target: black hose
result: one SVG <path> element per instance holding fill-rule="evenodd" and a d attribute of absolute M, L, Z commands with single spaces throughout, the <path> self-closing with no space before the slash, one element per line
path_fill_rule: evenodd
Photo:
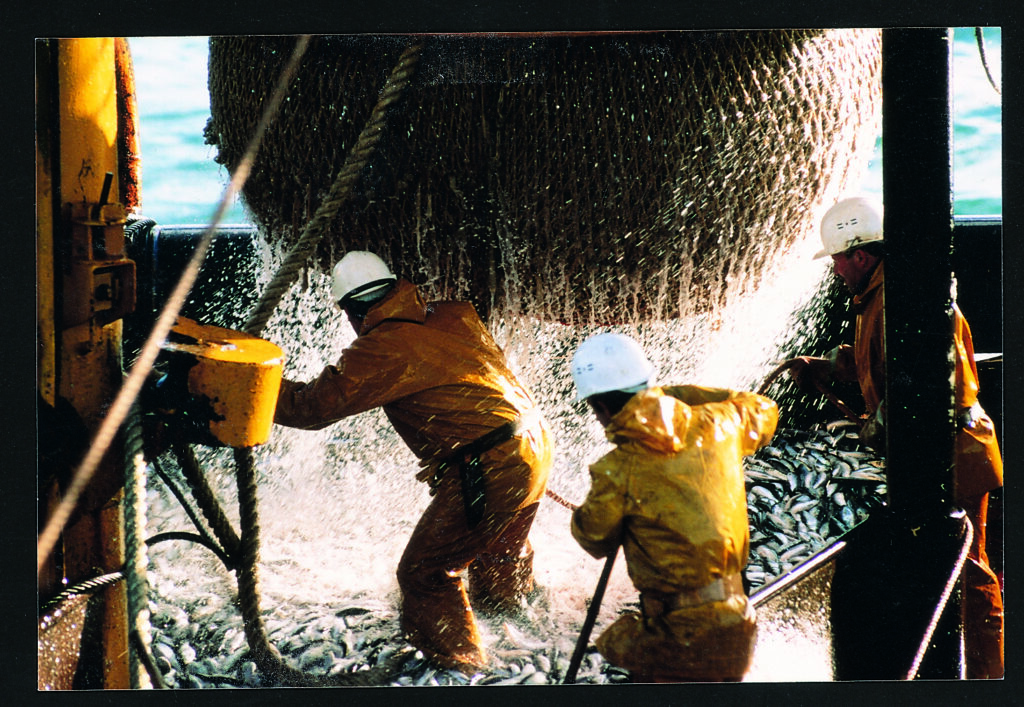
<path fill-rule="evenodd" d="M 983 35 L 981 27 L 975 27 L 975 35 L 978 46 L 982 64 L 989 81 L 997 94 L 1001 95 L 1001 91 L 994 78 L 991 72 L 988 64 Z"/>
<path fill-rule="evenodd" d="M 236 568 L 236 563 L 210 538 L 198 534 L 180 531 L 168 531 L 152 536 L 146 540 L 146 545 L 149 546 L 162 542 L 170 540 L 183 540 L 193 542 L 199 544 L 213 552 L 224 564 L 229 571 L 234 571 Z"/>
<path fill-rule="evenodd" d="M 155 458 L 151 463 L 161 479 L 170 490 L 184 510 L 187 515 L 199 532 L 201 538 L 195 541 L 212 550 L 224 563 L 227 568 L 233 571 L 237 565 L 228 552 L 219 546 L 209 533 L 204 525 L 199 520 L 198 515 L 188 502 L 184 494 L 166 473 Z M 146 545 L 156 542 L 151 538 Z"/>

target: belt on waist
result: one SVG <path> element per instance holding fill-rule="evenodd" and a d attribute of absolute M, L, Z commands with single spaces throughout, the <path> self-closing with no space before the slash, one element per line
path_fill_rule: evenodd
<path fill-rule="evenodd" d="M 645 617 L 651 618 L 680 609 L 714 602 L 723 601 L 730 597 L 744 593 L 741 575 L 736 573 L 718 579 L 702 587 L 692 590 L 686 590 L 674 593 L 664 593 L 653 591 L 641 591 L 640 602 Z"/>
<path fill-rule="evenodd" d="M 437 469 L 431 481 L 431 486 L 437 486 L 449 466 L 457 466 L 459 470 L 464 504 L 468 526 L 473 529 L 483 517 L 485 506 L 483 467 L 480 456 L 497 446 L 513 438 L 537 419 L 537 415 L 530 413 L 516 418 L 461 446 L 448 455 L 439 459 Z"/>

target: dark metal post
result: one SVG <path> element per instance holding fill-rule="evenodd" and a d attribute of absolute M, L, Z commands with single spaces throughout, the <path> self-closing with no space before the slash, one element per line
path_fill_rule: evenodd
<path fill-rule="evenodd" d="M 956 547 L 964 531 L 964 517 L 950 517 L 954 483 L 954 367 L 952 311 L 952 191 L 951 187 L 952 137 L 950 77 L 951 33 L 947 28 L 897 29 L 883 31 L 883 148 L 884 230 L 887 250 L 885 287 L 887 478 L 893 541 L 903 533 L 911 551 L 916 544 L 921 572 L 944 565 L 942 546 Z M 961 670 L 961 626 L 959 592 L 955 590 L 943 609 L 917 675 L 925 678 L 957 677 Z"/>
<path fill-rule="evenodd" d="M 953 350 L 951 296 L 952 202 L 951 185 L 950 32 L 947 28 L 899 29 L 883 31 L 883 148 L 884 228 L 886 247 L 885 317 L 887 373 L 886 399 L 888 491 L 890 507 L 896 517 L 914 518 L 946 511 L 953 497 Z"/>

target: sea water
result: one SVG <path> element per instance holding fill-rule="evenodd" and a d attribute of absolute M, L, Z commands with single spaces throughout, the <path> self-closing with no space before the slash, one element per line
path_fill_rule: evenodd
<path fill-rule="evenodd" d="M 204 143 L 203 130 L 210 115 L 207 81 L 208 37 L 138 37 L 129 39 L 135 69 L 142 165 L 142 208 L 144 215 L 162 224 L 205 224 L 212 217 L 229 177 L 227 169 L 215 162 L 216 148 Z M 954 213 L 959 216 L 1000 215 L 1002 196 L 1001 172 L 1002 130 L 1001 96 L 987 78 L 972 27 L 953 29 Z M 1001 85 L 1001 28 L 985 28 L 983 33 L 987 62 L 997 86 Z M 863 186 L 864 193 L 881 195 L 881 139 Z M 246 223 L 250 220 L 241 201 L 236 199 L 223 219 L 224 223 Z"/>

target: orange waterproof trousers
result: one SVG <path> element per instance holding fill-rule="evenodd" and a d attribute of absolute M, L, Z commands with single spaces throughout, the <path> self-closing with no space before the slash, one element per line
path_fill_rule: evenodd
<path fill-rule="evenodd" d="M 988 493 L 965 500 L 962 504 L 974 528 L 974 538 L 963 572 L 963 612 L 966 672 L 967 679 L 1002 678 L 1004 671 L 1003 629 L 1004 625 L 1002 593 L 998 579 L 988 564 L 986 549 L 986 534 Z"/>
<path fill-rule="evenodd" d="M 533 587 L 532 552 L 527 537 L 540 503 L 535 503 L 516 511 L 487 513 L 476 528 L 470 529 L 467 525 L 460 491 L 456 484 L 443 483 L 416 526 L 400 561 L 397 574 L 402 594 L 401 625 L 408 641 L 438 665 L 471 673 L 486 665 L 488 660 L 461 575 L 467 568 L 470 589 L 476 603 L 482 607 L 500 609 L 514 607 Z"/>

